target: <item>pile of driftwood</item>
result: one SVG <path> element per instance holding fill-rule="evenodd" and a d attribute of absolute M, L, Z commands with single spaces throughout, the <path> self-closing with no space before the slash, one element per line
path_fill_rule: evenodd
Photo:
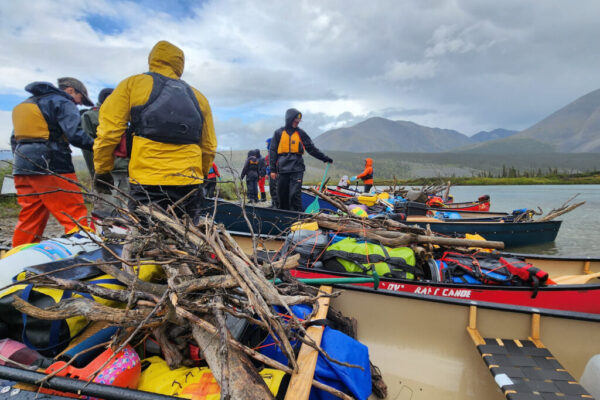
<path fill-rule="evenodd" d="M 394 178 L 393 185 L 389 186 L 385 191 L 395 196 L 400 196 L 407 199 L 407 200 L 425 203 L 430 195 L 435 196 L 440 196 L 443 198 L 447 198 L 451 187 L 451 182 L 435 184 L 427 184 L 420 187 L 406 187 L 397 185 L 395 177 Z"/>
<path fill-rule="evenodd" d="M 106 219 L 103 228 L 105 232 L 118 225 L 125 233 L 116 235 L 124 244 L 122 256 L 115 253 L 103 243 L 98 243 L 112 253 L 117 262 L 93 264 L 128 286 L 126 290 L 112 290 L 78 281 L 40 275 L 29 279 L 30 283 L 84 292 L 126 304 L 124 308 L 111 308 L 85 298 L 71 298 L 48 309 L 37 308 L 18 298 L 14 298 L 14 306 L 22 312 L 39 319 L 64 319 L 75 316 L 83 316 L 90 321 L 103 321 L 123 328 L 110 344 L 116 354 L 128 344 L 136 344 L 151 335 L 156 339 L 167 362 L 172 368 L 185 365 L 188 359 L 186 337 L 197 344 L 221 388 L 221 399 L 266 399 L 273 398 L 250 359 L 254 359 L 266 366 L 294 374 L 299 370 L 290 340 L 299 340 L 306 346 L 312 347 L 331 361 L 346 365 L 330 358 L 306 333 L 305 322 L 292 317 L 282 318 L 272 307 L 281 305 L 293 316 L 288 306 L 299 304 L 312 304 L 316 314 L 320 298 L 337 294 L 327 294 L 299 282 L 285 272 L 297 265 L 297 256 L 262 265 L 247 256 L 227 232 L 214 224 L 211 218 L 202 218 L 194 224 L 187 216 L 179 218 L 170 210 L 166 212 L 153 206 L 140 205 L 134 214 L 121 209 L 121 217 Z M 226 326 L 227 315 L 246 320 L 270 334 L 290 362 L 286 366 L 266 357 L 232 337 Z M 163 269 L 166 278 L 156 282 L 149 282 L 138 279 L 138 270 L 149 267 Z M 351 398 L 339 391 L 314 380 L 314 386 L 346 399 Z M 269 280 L 277 277 L 285 283 L 276 286 Z"/>

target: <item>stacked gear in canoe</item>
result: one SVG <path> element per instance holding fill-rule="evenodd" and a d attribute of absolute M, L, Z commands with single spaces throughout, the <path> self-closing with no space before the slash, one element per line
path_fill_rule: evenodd
<path fill-rule="evenodd" d="M 303 229 L 299 229 L 289 233 L 281 252 L 282 256 L 284 257 L 291 254 L 300 254 L 299 266 L 308 267 L 322 268 L 322 264 L 319 259 L 325 251 L 330 242 L 329 236 L 320 230 Z"/>
<path fill-rule="evenodd" d="M 343 272 L 362 273 L 370 275 L 375 273 L 379 276 L 413 280 L 423 278 L 423 273 L 421 269 L 416 266 L 416 258 L 413 250 L 408 247 L 401 247 L 393 248 L 370 242 L 350 237 L 347 237 L 327 247 L 322 259 L 325 268 L 332 271 Z"/>
<path fill-rule="evenodd" d="M 474 284 L 489 284 L 538 287 L 549 283 L 548 273 L 537 268 L 528 263 L 524 259 L 516 257 L 505 257 L 492 253 L 470 253 L 444 252 L 442 256 L 436 260 L 439 268 L 440 280 L 444 282 Z"/>
<path fill-rule="evenodd" d="M 371 393 L 372 386 L 379 378 L 371 375 L 371 367 L 368 348 L 353 337 L 355 332 L 343 333 L 344 327 L 338 325 L 337 321 L 330 319 L 331 314 L 325 319 L 310 322 L 314 325 L 324 325 L 321 345 L 325 353 L 330 357 L 337 360 L 344 360 L 347 365 L 331 362 L 321 354 L 318 355 L 314 375 L 315 380 L 348 394 L 358 399 L 367 399 Z M 290 362 L 277 344 L 272 335 L 263 330 L 264 336 L 257 349 L 262 354 L 285 365 Z M 309 319 L 313 311 L 311 306 L 302 304 L 289 307 L 293 314 L 301 320 Z M 310 399 L 333 399 L 338 398 L 314 387 L 310 391 Z M 274 307 L 287 321 L 290 317 L 289 313 L 281 306 Z M 291 342 L 297 358 L 300 349 L 301 341 L 295 340 Z M 360 367 L 359 368 L 347 366 L 349 364 Z"/>
<path fill-rule="evenodd" d="M 71 317 L 64 320 L 45 320 L 29 316 L 15 309 L 12 304 L 14 295 L 37 307 L 45 309 L 72 298 L 85 297 L 105 305 L 115 307 L 120 305 L 116 302 L 74 291 L 47 287 L 40 287 L 29 284 L 17 284 L 0 293 L 0 333 L 2 337 L 17 340 L 46 356 L 54 356 L 67 347 L 71 340 L 77 336 L 87 325 L 88 321 L 82 316 Z M 87 280 L 88 283 L 111 289 L 125 289 L 125 285 L 108 275 L 102 275 Z"/>
<path fill-rule="evenodd" d="M 80 280 L 85 283 L 112 290 L 124 290 L 126 286 L 113 277 L 102 273 L 98 268 L 88 265 L 82 265 L 72 268 L 78 264 L 87 264 L 100 258 L 108 262 L 115 259 L 103 248 L 87 251 L 95 247 L 81 247 L 73 246 L 73 251 L 84 250 L 75 256 L 68 252 L 49 252 L 51 243 L 63 249 L 67 248 L 65 242 L 73 237 L 55 239 L 36 244 L 21 246 L 10 251 L 1 261 L 6 265 L 11 267 L 14 272 L 21 267 L 22 271 L 12 278 L 13 282 L 18 283 L 0 292 L 0 337 L 14 339 L 45 356 L 52 357 L 64 350 L 88 325 L 88 320 L 81 315 L 59 320 L 46 320 L 30 316 L 17 310 L 13 305 L 14 296 L 39 308 L 44 309 L 78 298 L 86 298 L 106 306 L 120 308 L 126 304 L 74 290 L 65 290 L 45 285 L 28 283 L 24 280 L 40 274 L 49 274 L 54 277 L 70 280 Z M 152 281 L 162 274 L 162 269 L 156 265 L 146 264 L 139 267 L 138 276 L 141 280 Z M 121 252 L 119 247 L 110 245 L 109 248 L 117 254 Z M 37 261 L 46 260 L 45 264 L 33 265 Z M 40 253 L 39 258 L 34 255 Z"/>

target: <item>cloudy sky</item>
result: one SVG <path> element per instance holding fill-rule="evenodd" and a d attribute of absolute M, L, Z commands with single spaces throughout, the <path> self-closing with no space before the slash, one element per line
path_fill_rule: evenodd
<path fill-rule="evenodd" d="M 266 137 L 282 124 L 286 108 L 295 107 L 304 113 L 302 127 L 313 137 L 335 127 L 349 126 L 373 116 L 412 121 L 427 126 L 454 129 L 468 135 L 497 128 L 524 129 L 577 98 L 600 87 L 600 1 L 594 0 L 563 1 L 507 0 L 496 2 L 481 0 L 400 0 L 378 1 L 328 0 L 190 1 L 52 0 L 20 1 L 0 1 L 0 148 L 7 148 L 11 127 L 10 109 L 28 95 L 22 88 L 31 81 L 52 81 L 61 76 L 75 76 L 84 82 L 94 100 L 102 87 L 112 87 L 129 75 L 147 71 L 147 53 L 158 40 L 168 40 L 183 49 L 187 58 L 183 78 L 205 94 L 212 106 L 220 149 L 245 149 L 262 146 Z"/>

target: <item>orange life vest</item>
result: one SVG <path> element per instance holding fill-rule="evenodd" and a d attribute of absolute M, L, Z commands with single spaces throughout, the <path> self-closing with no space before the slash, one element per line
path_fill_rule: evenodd
<path fill-rule="evenodd" d="M 17 141 L 26 140 L 44 141 L 50 139 L 50 130 L 47 122 L 45 118 L 37 104 L 35 97 L 31 97 L 14 107 L 12 116 L 15 136 Z"/>
<path fill-rule="evenodd" d="M 304 147 L 299 134 L 296 130 L 290 135 L 283 129 L 280 139 L 277 151 L 277 154 L 290 154 L 288 153 L 297 154 L 304 154 Z"/>

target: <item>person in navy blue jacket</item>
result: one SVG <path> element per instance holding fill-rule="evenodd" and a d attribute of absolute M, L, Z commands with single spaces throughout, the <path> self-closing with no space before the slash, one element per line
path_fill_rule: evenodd
<path fill-rule="evenodd" d="M 13 108 L 12 112 L 13 128 L 11 143 L 14 155 L 13 172 L 15 185 L 21 210 L 13 238 L 13 246 L 40 241 L 51 212 L 63 226 L 66 233 L 77 227 L 71 218 L 86 226 L 87 209 L 84 204 L 83 198 L 76 183 L 77 179 L 71 156 L 70 145 L 92 151 L 93 139 L 84 132 L 80 126 L 81 118 L 76 104 L 93 105 L 82 82 L 74 78 L 66 77 L 58 79 L 58 88 L 48 82 L 33 82 L 24 89 L 33 95 Z"/>
<path fill-rule="evenodd" d="M 301 196 L 301 187 L 305 168 L 303 156 L 305 150 L 314 157 L 326 163 L 333 163 L 332 159 L 321 152 L 314 144 L 306 132 L 298 127 L 302 117 L 301 113 L 294 108 L 286 110 L 285 121 L 285 126 L 275 131 L 271 141 L 269 153 L 270 175 L 272 179 L 277 179 L 277 196 L 280 209 L 302 211 Z"/>
<path fill-rule="evenodd" d="M 250 150 L 241 173 L 241 179 L 246 179 L 247 195 L 248 199 L 250 203 L 254 203 L 258 202 L 258 183 L 261 166 L 260 163 L 260 154 L 256 154 L 257 150 Z"/>

